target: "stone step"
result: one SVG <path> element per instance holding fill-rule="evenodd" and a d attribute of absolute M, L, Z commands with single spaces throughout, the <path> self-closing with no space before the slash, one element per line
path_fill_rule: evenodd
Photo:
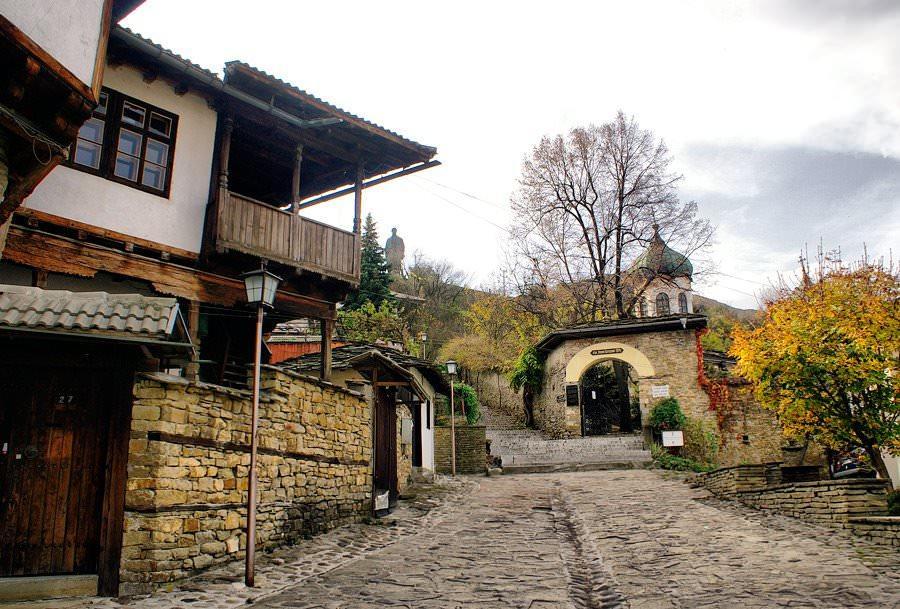
<path fill-rule="evenodd" d="M 652 460 L 636 460 L 589 462 L 547 463 L 539 464 L 517 465 L 503 466 L 503 475 L 515 474 L 544 473 L 613 470 L 644 469 L 652 467 Z"/>
<path fill-rule="evenodd" d="M 609 462 L 632 461 L 646 461 L 651 459 L 650 451 L 624 451 L 605 455 L 594 454 L 590 455 L 533 455 L 517 453 L 500 455 L 502 466 L 512 465 L 553 464 L 587 462 Z"/>

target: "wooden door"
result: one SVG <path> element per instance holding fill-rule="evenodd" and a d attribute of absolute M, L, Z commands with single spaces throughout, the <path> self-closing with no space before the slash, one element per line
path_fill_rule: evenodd
<path fill-rule="evenodd" d="M 396 419 L 393 390 L 385 387 L 377 387 L 375 394 L 375 449 L 374 482 L 376 494 L 389 491 L 390 503 L 394 504 L 398 496 L 397 476 Z"/>
<path fill-rule="evenodd" d="M 97 573 L 100 551 L 101 513 L 106 477 L 107 447 L 110 423 L 110 397 L 118 394 L 103 383 L 102 371 L 80 369 L 20 367 L 4 366 L 0 373 L 0 531 L 0 576 Z"/>
<path fill-rule="evenodd" d="M 417 400 L 412 400 L 409 406 L 413 416 L 412 445 L 412 465 L 415 467 L 422 467 L 422 426 L 423 422 L 422 411 L 422 403 Z"/>

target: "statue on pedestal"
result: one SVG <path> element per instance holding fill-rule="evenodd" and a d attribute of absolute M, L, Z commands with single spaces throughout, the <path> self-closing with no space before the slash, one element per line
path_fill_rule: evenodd
<path fill-rule="evenodd" d="M 404 259 L 405 255 L 405 245 L 403 239 L 397 235 L 397 228 L 392 228 L 392 235 L 387 239 L 384 250 L 386 260 L 390 268 L 391 274 L 400 277 L 405 277 Z"/>

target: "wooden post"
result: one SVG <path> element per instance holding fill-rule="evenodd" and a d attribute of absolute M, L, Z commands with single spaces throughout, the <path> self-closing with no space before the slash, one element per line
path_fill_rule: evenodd
<path fill-rule="evenodd" d="M 301 167 L 303 159 L 303 152 L 304 148 L 302 144 L 299 144 L 295 150 L 292 183 L 292 190 L 291 211 L 296 212 L 301 199 L 300 198 L 301 174 Z"/>
<path fill-rule="evenodd" d="M 322 380 L 329 381 L 331 377 L 332 365 L 332 340 L 334 324 L 334 320 L 330 319 L 320 319 L 321 331 L 321 354 L 320 377 Z"/>
<path fill-rule="evenodd" d="M 227 190 L 229 179 L 229 164 L 231 140 L 234 122 L 232 117 L 229 113 L 224 119 L 222 136 L 220 144 L 219 157 L 220 174 L 219 175 L 219 184 L 220 188 Z"/>
<path fill-rule="evenodd" d="M 191 341 L 194 347 L 191 357 L 191 361 L 185 367 L 185 377 L 189 380 L 197 380 L 199 376 L 200 343 L 199 334 L 200 312 L 200 302 L 192 299 L 188 304 L 187 326 Z"/>
<path fill-rule="evenodd" d="M 359 236 L 361 234 L 362 218 L 361 219 L 362 207 L 362 197 L 364 173 L 364 166 L 363 162 L 359 162 L 357 166 L 357 172 L 356 181 L 354 187 L 354 217 L 353 232 Z"/>

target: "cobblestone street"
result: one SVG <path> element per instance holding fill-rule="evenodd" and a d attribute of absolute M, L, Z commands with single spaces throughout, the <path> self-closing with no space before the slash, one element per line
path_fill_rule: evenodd
<path fill-rule="evenodd" d="M 772 516 L 710 498 L 706 491 L 689 487 L 679 476 L 639 470 L 472 478 L 451 487 L 438 487 L 403 505 L 392 518 L 393 526 L 361 525 L 336 530 L 262 559 L 258 589 L 248 590 L 240 584 L 240 565 L 214 570 L 176 590 L 130 601 L 94 600 L 92 608 L 127 606 L 134 609 L 229 608 L 233 607 L 358 609 L 363 607 L 452 608 L 458 607 L 577 608 L 629 607 L 633 609 L 806 607 L 811 608 L 900 607 L 900 557 L 896 551 L 854 540 L 837 531 L 815 527 L 784 517 Z"/>

